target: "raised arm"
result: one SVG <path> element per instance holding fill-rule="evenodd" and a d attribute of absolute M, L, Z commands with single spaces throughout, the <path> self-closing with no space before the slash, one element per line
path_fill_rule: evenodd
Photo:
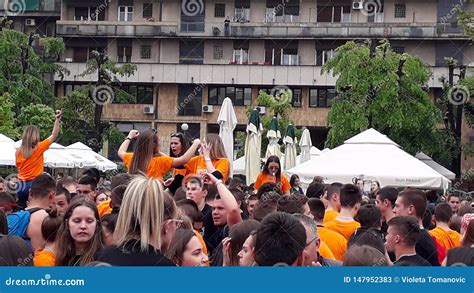
<path fill-rule="evenodd" d="M 181 156 L 177 158 L 174 159 L 173 162 L 172 166 L 175 167 L 181 166 L 185 164 L 192 158 L 199 147 L 201 143 L 199 139 L 195 139 L 193 142 L 193 143 L 189 149 Z"/>
<path fill-rule="evenodd" d="M 56 117 L 51 135 L 48 138 L 49 142 L 52 143 L 56 140 L 59 134 L 60 128 L 60 123 L 62 115 L 62 110 L 56 110 Z"/>
<path fill-rule="evenodd" d="M 139 132 L 136 130 L 131 130 L 124 141 L 120 146 L 118 151 L 118 155 L 122 160 L 129 146 L 131 141 L 135 138 L 139 136 Z"/>
<path fill-rule="evenodd" d="M 224 207 L 227 212 L 227 224 L 231 227 L 236 224 L 242 221 L 241 213 L 240 208 L 233 194 L 230 192 L 222 181 L 222 180 L 218 179 L 212 174 L 208 172 L 206 175 L 209 181 L 216 185 L 219 194 L 222 200 Z"/>

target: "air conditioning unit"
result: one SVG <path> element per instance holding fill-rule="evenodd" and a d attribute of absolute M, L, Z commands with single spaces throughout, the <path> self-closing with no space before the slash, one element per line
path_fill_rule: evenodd
<path fill-rule="evenodd" d="M 205 113 L 212 113 L 214 110 L 212 105 L 203 105 L 202 108 L 202 112 Z"/>
<path fill-rule="evenodd" d="M 154 109 L 153 105 L 147 105 L 145 106 L 144 107 L 144 114 L 150 115 L 154 114 Z"/>
<path fill-rule="evenodd" d="M 35 19 L 26 19 L 25 21 L 25 25 L 28 26 L 35 26 Z"/>
<path fill-rule="evenodd" d="M 352 7 L 353 10 L 359 10 L 363 9 L 363 1 L 354 1 Z"/>
<path fill-rule="evenodd" d="M 264 115 L 266 112 L 266 107 L 262 106 L 259 106 L 255 108 L 259 113 L 260 115 Z"/>
<path fill-rule="evenodd" d="M 72 63 L 73 62 L 73 58 L 65 58 L 65 62 L 68 63 Z"/>

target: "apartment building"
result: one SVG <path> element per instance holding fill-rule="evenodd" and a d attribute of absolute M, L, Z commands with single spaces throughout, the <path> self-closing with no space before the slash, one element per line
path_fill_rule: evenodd
<path fill-rule="evenodd" d="M 61 0 L 60 17 L 56 21 L 55 34 L 65 40 L 66 50 L 60 62 L 72 72 L 62 81 L 56 79 L 57 95 L 63 95 L 86 83 L 97 80 L 97 76 L 80 77 L 92 50 L 104 51 L 119 63 L 134 63 L 139 68 L 134 76 L 121 80 L 123 90 L 137 96 L 137 104 L 110 103 L 104 107 L 104 119 L 114 122 L 123 131 L 156 127 L 165 138 L 185 123 L 189 124 L 188 137 L 194 137 L 218 130 L 217 117 L 223 100 L 226 96 L 233 100 L 239 123 L 237 130 L 244 131 L 247 120 L 245 113 L 248 106 L 257 107 L 256 99 L 260 90 L 269 90 L 277 86 L 287 86 L 293 93 L 291 120 L 298 126 L 305 126 L 310 129 L 314 145 L 322 149 L 327 133 L 327 116 L 335 94 L 335 77 L 321 73 L 321 66 L 333 56 L 335 48 L 352 39 L 389 39 L 397 52 L 406 52 L 419 57 L 432 68 L 433 75 L 429 83 L 430 93 L 434 99 L 441 94 L 442 85 L 438 78 L 449 73 L 444 61 L 444 57 L 453 57 L 466 66 L 474 65 L 474 53 L 457 22 L 457 10 L 473 8 L 462 0 L 79 0 Z M 474 132 L 465 126 L 465 139 L 474 142 Z M 44 0 L 39 1 L 27 0 L 34 3 L 57 2 Z"/>

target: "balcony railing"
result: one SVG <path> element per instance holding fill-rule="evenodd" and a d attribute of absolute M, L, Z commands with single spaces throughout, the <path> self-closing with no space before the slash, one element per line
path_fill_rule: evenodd
<path fill-rule="evenodd" d="M 104 36 L 135 37 L 156 37 L 161 36 L 165 37 L 176 36 L 178 27 L 177 23 L 153 22 L 146 22 L 142 23 L 136 22 L 86 21 L 57 21 L 57 35 L 64 36 Z"/>
<path fill-rule="evenodd" d="M 460 38 L 467 39 L 461 28 L 453 28 L 451 24 L 437 23 L 327 23 L 289 22 L 231 22 L 227 30 L 222 22 L 200 22 L 198 23 L 181 23 L 180 33 L 197 37 L 204 36 L 246 38 L 312 38 L 316 37 L 323 38 L 370 38 L 374 37 L 385 38 L 410 38 L 415 39 L 438 38 Z"/>
<path fill-rule="evenodd" d="M 291 66 L 247 65 L 187 64 L 163 64 L 137 63 L 137 70 L 133 76 L 126 78 L 118 78 L 123 82 L 158 83 L 230 84 L 241 85 L 272 85 L 305 86 L 335 86 L 337 78 L 329 74 L 321 74 L 321 66 L 311 66 L 307 65 Z M 79 75 L 86 70 L 86 63 L 58 63 L 70 70 L 70 74 L 64 77 L 63 81 L 70 82 L 93 82 L 97 81 L 97 75 L 94 74 L 82 77 Z M 443 85 L 439 79 L 443 76 L 448 76 L 448 67 L 431 67 L 432 72 L 432 76 L 428 82 L 429 87 L 443 88 Z M 61 80 L 59 76 L 55 76 L 56 81 Z"/>

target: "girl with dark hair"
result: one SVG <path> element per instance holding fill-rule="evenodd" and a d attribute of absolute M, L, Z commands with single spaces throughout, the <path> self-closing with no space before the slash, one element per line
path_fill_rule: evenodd
<path fill-rule="evenodd" d="M 185 175 L 194 174 L 203 177 L 208 172 L 214 175 L 216 178 L 226 182 L 229 175 L 230 164 L 227 158 L 222 140 L 219 135 L 212 133 L 208 133 L 205 139 L 201 145 L 201 149 L 202 155 L 193 157 L 185 166 L 187 171 Z M 208 184 L 211 183 L 207 181 L 204 183 Z"/>
<path fill-rule="evenodd" d="M 270 156 L 267 160 L 263 169 L 259 174 L 256 180 L 254 187 L 258 190 L 263 183 L 271 182 L 276 183 L 278 187 L 284 195 L 289 195 L 291 187 L 289 182 L 286 176 L 281 173 L 281 166 L 279 158 L 276 156 Z"/>
<path fill-rule="evenodd" d="M 300 186 L 300 180 L 298 175 L 294 174 L 290 177 L 290 185 L 291 187 L 290 192 L 292 193 L 296 192 L 302 194 L 304 194 L 302 189 Z"/>
<path fill-rule="evenodd" d="M 255 220 L 245 220 L 231 227 L 229 231 L 229 237 L 223 240 L 224 260 L 223 266 L 239 266 L 240 257 L 239 255 L 247 238 L 250 236 L 251 232 L 257 229 L 260 223 Z"/>
<path fill-rule="evenodd" d="M 94 260 L 94 255 L 100 251 L 103 247 L 100 219 L 96 205 L 90 200 L 85 197 L 82 196 L 73 198 L 64 216 L 64 219 L 58 233 L 59 237 L 57 243 L 56 266 L 84 266 Z"/>
<path fill-rule="evenodd" d="M 470 219 L 467 225 L 467 228 L 463 229 L 463 236 L 460 247 L 456 247 L 448 250 L 446 259 L 443 261 L 443 265 L 452 266 L 474 266 L 474 219 Z"/>
<path fill-rule="evenodd" d="M 23 208 L 25 208 L 32 182 L 35 178 L 44 172 L 44 152 L 48 150 L 50 146 L 56 139 L 60 130 L 60 122 L 62 115 L 62 110 L 56 110 L 56 117 L 51 135 L 41 142 L 39 129 L 33 125 L 28 126 L 24 131 L 22 137 L 21 146 L 16 152 L 16 166 L 18 170 L 18 181 L 17 187 L 18 205 Z"/>
<path fill-rule="evenodd" d="M 123 161 L 128 168 L 130 174 L 137 174 L 141 172 L 147 175 L 147 176 L 163 180 L 163 176 L 174 167 L 180 166 L 188 162 L 192 157 L 200 144 L 200 140 L 196 139 L 188 150 L 181 156 L 177 158 L 172 158 L 168 156 L 160 154 L 160 150 L 159 137 L 155 129 L 150 129 L 140 133 L 136 130 L 131 130 L 129 134 L 118 150 L 118 155 Z M 126 153 L 127 150 L 131 141 L 137 137 L 136 147 L 134 153 Z"/>
<path fill-rule="evenodd" d="M 184 137 L 183 133 L 177 132 L 179 133 L 175 133 L 171 134 L 170 147 L 170 157 L 177 158 L 185 154 L 189 147 L 188 141 Z"/>
<path fill-rule="evenodd" d="M 256 234 L 257 230 L 253 230 L 247 238 L 243 244 L 242 247 L 241 252 L 240 250 L 238 254 L 239 260 L 239 266 L 254 266 L 255 264 L 254 255 L 254 251 L 256 238 Z"/>
<path fill-rule="evenodd" d="M 56 252 L 57 251 L 56 244 L 57 234 L 60 227 L 63 221 L 63 218 L 59 216 L 58 211 L 55 205 L 53 205 L 46 211 L 48 215 L 43 221 L 41 227 L 41 231 L 45 241 L 44 247 L 37 249 L 33 260 L 35 266 L 55 266 Z"/>
<path fill-rule="evenodd" d="M 178 229 L 175 234 L 170 244 L 170 247 L 166 254 L 169 259 L 178 266 L 206 266 L 208 262 L 208 256 L 204 253 L 203 246 L 192 230 L 182 229 Z"/>

